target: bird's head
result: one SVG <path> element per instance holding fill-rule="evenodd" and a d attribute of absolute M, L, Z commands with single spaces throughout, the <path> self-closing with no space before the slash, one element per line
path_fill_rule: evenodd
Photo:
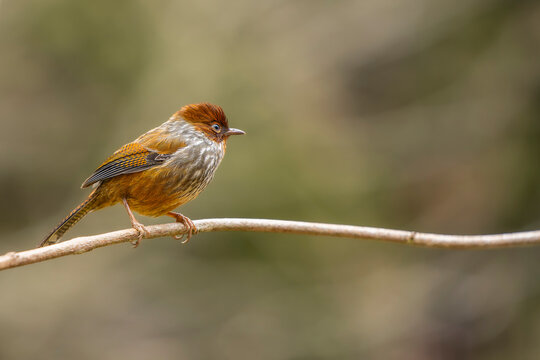
<path fill-rule="evenodd" d="M 240 129 L 229 128 L 227 119 L 223 109 L 219 106 L 207 103 L 200 103 L 198 104 L 192 104 L 182 107 L 174 116 L 180 117 L 192 125 L 198 130 L 202 132 L 211 139 L 218 142 L 226 141 L 229 136 L 234 135 L 241 135 L 246 133 Z"/>

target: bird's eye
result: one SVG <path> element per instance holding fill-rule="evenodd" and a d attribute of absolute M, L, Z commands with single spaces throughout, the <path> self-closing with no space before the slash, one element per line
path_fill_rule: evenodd
<path fill-rule="evenodd" d="M 221 128 L 219 124 L 214 124 L 213 123 L 212 128 L 216 133 L 219 133 L 221 130 Z"/>

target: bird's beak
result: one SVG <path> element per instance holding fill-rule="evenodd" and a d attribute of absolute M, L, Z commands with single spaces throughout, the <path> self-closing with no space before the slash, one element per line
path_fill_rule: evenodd
<path fill-rule="evenodd" d="M 241 130 L 233 128 L 229 128 L 224 134 L 226 136 L 237 135 L 241 135 L 245 134 L 245 132 Z"/>

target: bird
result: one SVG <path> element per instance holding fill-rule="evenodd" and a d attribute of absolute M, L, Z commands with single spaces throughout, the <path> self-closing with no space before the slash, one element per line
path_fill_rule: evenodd
<path fill-rule="evenodd" d="M 137 231 L 138 237 L 133 243 L 134 248 L 149 231 L 135 218 L 133 211 L 146 216 L 155 217 L 167 215 L 184 224 L 187 229 L 186 243 L 197 230 L 192 220 L 180 213 L 172 211 L 178 207 L 196 198 L 206 187 L 212 179 L 225 154 L 229 136 L 246 134 L 241 130 L 229 127 L 227 118 L 222 107 L 208 103 L 199 103 L 184 106 L 161 125 L 143 134 L 133 141 L 121 147 L 102 163 L 82 184 L 82 188 L 93 186 L 93 190 L 88 197 L 55 227 L 40 243 L 40 247 L 57 243 L 64 233 L 90 212 L 120 203 L 125 207 L 133 228 Z"/>

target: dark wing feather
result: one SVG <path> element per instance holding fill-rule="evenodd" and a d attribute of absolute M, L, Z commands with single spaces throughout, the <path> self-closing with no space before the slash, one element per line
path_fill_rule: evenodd
<path fill-rule="evenodd" d="M 150 150 L 138 143 L 131 143 L 124 146 L 117 151 L 110 157 L 82 184 L 82 188 L 87 187 L 97 182 L 105 180 L 120 175 L 139 172 L 161 164 L 171 156 L 170 154 L 163 154 Z"/>

